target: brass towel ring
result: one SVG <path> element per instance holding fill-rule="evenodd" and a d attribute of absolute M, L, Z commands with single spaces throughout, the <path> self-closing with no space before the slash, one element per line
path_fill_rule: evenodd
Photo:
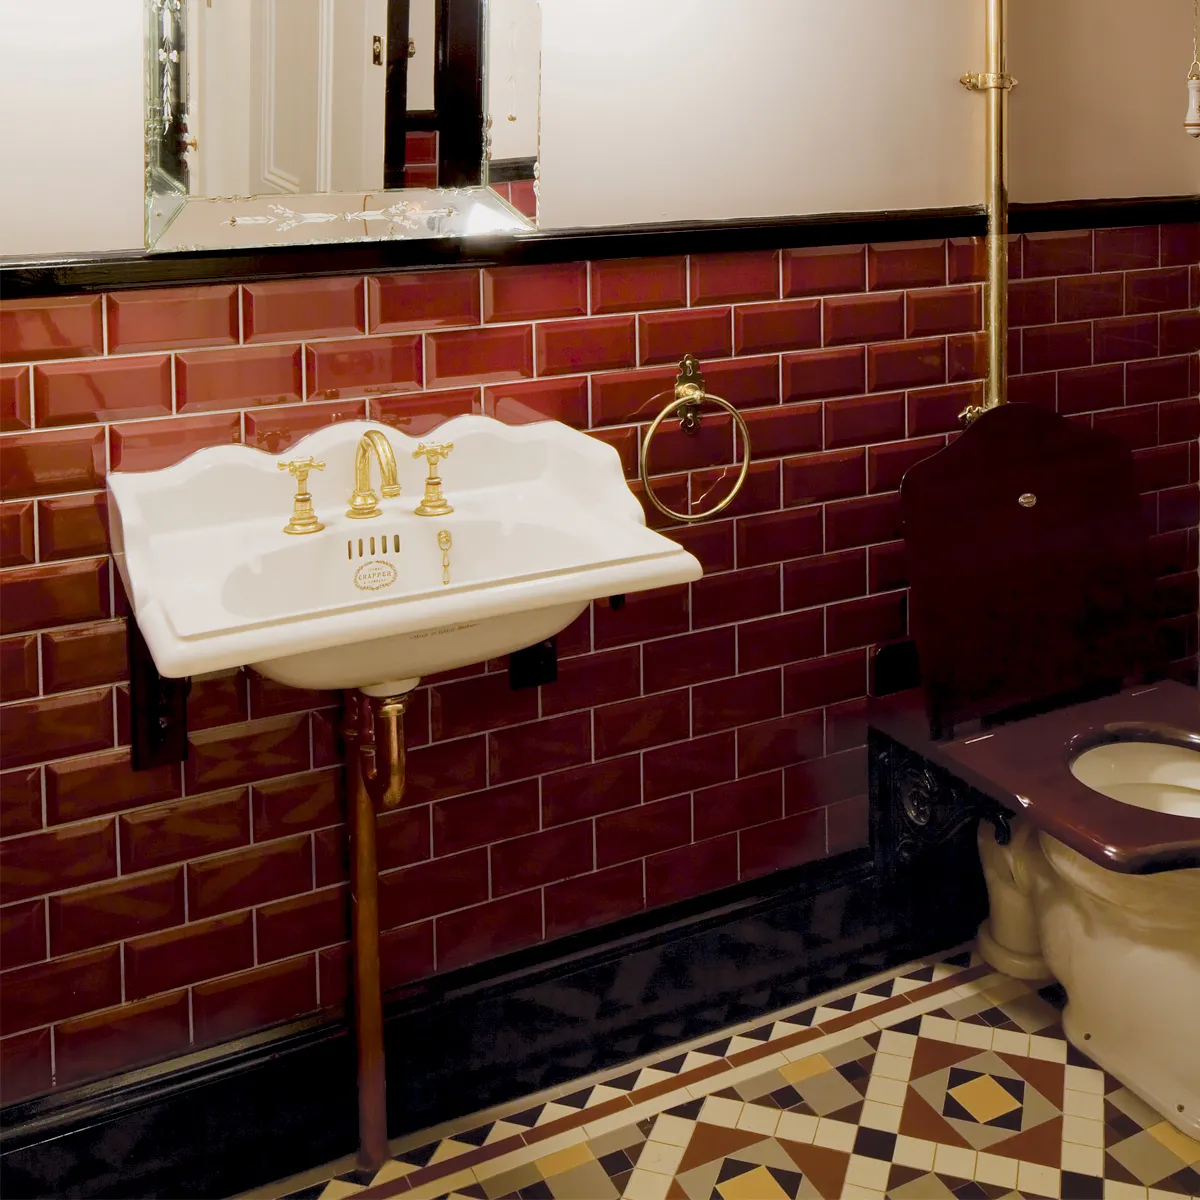
<path fill-rule="evenodd" d="M 646 433 L 639 459 L 639 475 L 647 496 L 659 511 L 676 521 L 690 523 L 709 518 L 723 511 L 734 499 L 744 484 L 749 469 L 751 454 L 749 429 L 741 413 L 725 399 L 706 392 L 704 381 L 697 359 L 689 354 L 681 361 L 672 399 L 653 421 Z M 707 511 L 694 514 L 676 512 L 661 502 L 653 491 L 649 477 L 649 452 L 652 441 L 663 421 L 672 416 L 679 419 L 681 429 L 690 434 L 699 428 L 701 419 L 700 407 L 706 400 L 729 412 L 742 436 L 743 450 L 740 473 L 732 489 L 726 497 Z"/>

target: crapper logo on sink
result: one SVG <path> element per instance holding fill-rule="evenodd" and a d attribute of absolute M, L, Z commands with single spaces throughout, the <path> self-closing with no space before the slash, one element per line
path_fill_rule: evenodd
<path fill-rule="evenodd" d="M 367 562 L 358 567 L 354 575 L 354 585 L 361 590 L 380 590 L 393 584 L 397 578 L 397 571 L 394 565 L 387 561 L 376 559 Z"/>

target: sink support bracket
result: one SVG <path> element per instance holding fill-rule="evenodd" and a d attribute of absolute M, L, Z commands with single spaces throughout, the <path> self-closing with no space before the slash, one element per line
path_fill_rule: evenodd
<path fill-rule="evenodd" d="M 131 613 L 127 620 L 127 652 L 130 687 L 131 742 L 131 767 L 136 772 L 185 761 L 188 756 L 187 699 L 191 686 L 191 678 L 164 678 L 159 673 L 135 618 Z"/>

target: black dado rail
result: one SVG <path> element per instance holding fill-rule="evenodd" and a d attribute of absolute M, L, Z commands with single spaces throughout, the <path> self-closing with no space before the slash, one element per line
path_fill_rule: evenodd
<path fill-rule="evenodd" d="M 387 272 L 425 268 L 532 264 L 673 254 L 725 252 L 984 235 L 987 218 L 981 206 L 874 213 L 561 230 L 505 236 L 370 242 L 149 254 L 133 251 L 20 261 L 0 259 L 0 297 L 18 299 L 148 287 Z M 1105 226 L 1140 225 L 1200 220 L 1200 196 L 1011 206 L 1010 227 L 1013 233 Z"/>

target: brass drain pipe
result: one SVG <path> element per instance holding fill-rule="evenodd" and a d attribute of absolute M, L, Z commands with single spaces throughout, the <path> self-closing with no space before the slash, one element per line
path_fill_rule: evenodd
<path fill-rule="evenodd" d="M 985 301 L 985 325 L 988 349 L 988 373 L 983 404 L 966 408 L 960 416 L 969 423 L 984 412 L 1005 402 L 1007 398 L 1008 270 L 1008 199 L 1006 150 L 1008 93 L 1017 82 L 1008 74 L 1004 0 L 987 0 L 986 72 L 962 75 L 960 81 L 968 90 L 985 92 L 987 100 L 986 184 L 988 221 L 987 244 L 987 281 Z"/>

